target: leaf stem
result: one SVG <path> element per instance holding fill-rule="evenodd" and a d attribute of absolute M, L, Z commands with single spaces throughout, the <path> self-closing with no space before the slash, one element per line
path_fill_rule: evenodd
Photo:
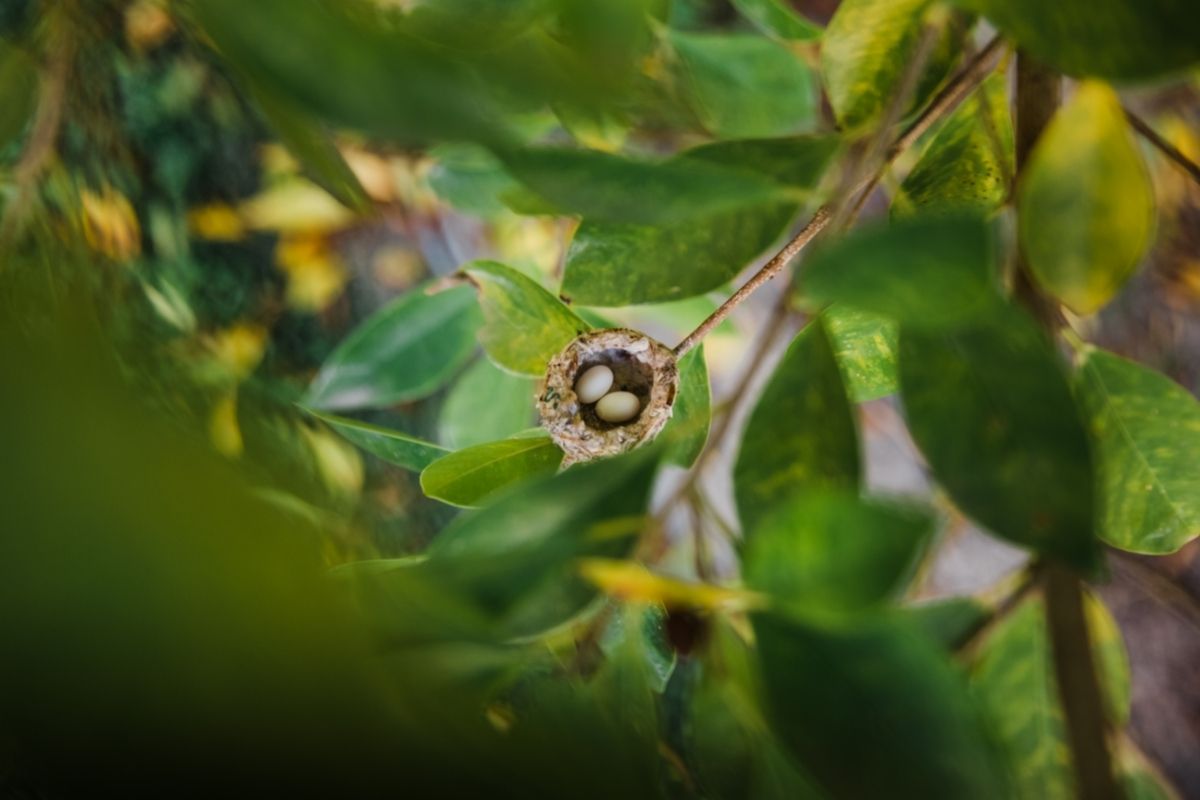
<path fill-rule="evenodd" d="M 1183 153 L 1167 141 L 1160 135 L 1143 119 L 1127 108 L 1122 109 L 1131 126 L 1139 134 L 1171 161 L 1179 167 L 1196 183 L 1200 185 L 1200 166 L 1191 160 Z"/>
<path fill-rule="evenodd" d="M 971 60 L 942 90 L 917 118 L 897 138 L 886 150 L 882 161 L 876 169 L 853 185 L 846 194 L 847 201 L 823 204 L 804 227 L 752 277 L 673 349 L 678 359 L 689 351 L 755 291 L 774 277 L 834 220 L 834 208 L 847 207 L 856 211 L 874 189 L 884 172 L 900 154 L 910 147 L 931 127 L 955 108 L 986 78 L 999 62 L 1005 48 L 1001 38 L 995 37 L 976 54 Z"/>

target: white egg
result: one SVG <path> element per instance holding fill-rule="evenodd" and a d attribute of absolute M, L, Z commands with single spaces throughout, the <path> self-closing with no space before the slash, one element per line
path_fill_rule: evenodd
<path fill-rule="evenodd" d="M 581 403 L 588 404 L 598 401 L 608 393 L 614 381 L 614 374 L 608 366 L 602 365 L 596 365 L 585 371 L 576 382 L 574 389 Z"/>
<path fill-rule="evenodd" d="M 607 394 L 600 399 L 596 406 L 596 414 L 603 420 L 610 423 L 620 423 L 628 421 L 637 416 L 641 409 L 641 403 L 637 396 L 629 392 L 619 391 Z"/>

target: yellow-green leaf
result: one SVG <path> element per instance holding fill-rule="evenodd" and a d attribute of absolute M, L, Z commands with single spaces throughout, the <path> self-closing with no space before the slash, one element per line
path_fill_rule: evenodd
<path fill-rule="evenodd" d="M 1020 245 L 1035 277 L 1043 288 L 1079 314 L 1092 314 L 1109 302 L 1134 272 L 1151 241 L 1154 219 L 1154 197 L 1149 175 L 1126 124 L 1119 99 L 1112 89 L 1098 82 L 1081 83 L 1074 98 L 1058 112 L 1038 142 L 1020 182 L 1018 194 Z"/>
<path fill-rule="evenodd" d="M 421 487 L 427 496 L 458 506 L 475 506 L 490 495 L 502 489 L 537 475 L 553 473 L 561 462 L 563 454 L 547 435 L 522 436 L 475 446 L 449 454 L 427 466 L 420 476 Z"/>

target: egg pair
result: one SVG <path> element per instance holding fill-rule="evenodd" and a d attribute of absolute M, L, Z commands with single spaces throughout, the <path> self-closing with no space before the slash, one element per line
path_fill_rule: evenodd
<path fill-rule="evenodd" d="M 583 372 L 576 381 L 574 389 L 581 403 L 586 404 L 596 403 L 595 414 L 603 421 L 614 424 L 629 422 L 641 412 L 641 402 L 635 394 L 627 391 L 610 391 L 614 382 L 614 372 L 606 365 L 596 365 Z"/>

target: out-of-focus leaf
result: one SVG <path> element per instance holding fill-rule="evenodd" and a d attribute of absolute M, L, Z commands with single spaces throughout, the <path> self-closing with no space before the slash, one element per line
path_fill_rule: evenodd
<path fill-rule="evenodd" d="M 990 78 L 945 121 L 903 182 L 894 208 L 929 210 L 970 209 L 983 214 L 990 213 L 1004 201 L 1009 191 L 1008 180 L 1014 174 L 1013 135 L 1005 81 L 1001 74 Z"/>
<path fill-rule="evenodd" d="M 1183 70 L 1200 61 L 1200 20 L 1189 0 L 1108 0 L 1100 5 L 1082 0 L 1060 0 L 1046 4 L 1037 0 L 954 0 L 959 6 L 982 13 L 999 29 L 1040 60 L 1074 77 L 1093 76 L 1116 80 L 1143 80 Z"/>
<path fill-rule="evenodd" d="M 901 327 L 899 375 L 910 429 L 936 477 L 961 509 L 1002 537 L 1087 569 L 1095 565 L 1098 554 L 1093 532 L 1093 476 L 1088 441 L 1058 355 L 1032 321 L 1016 309 L 1000 307 L 976 326 L 948 332 L 929 332 Z"/>
<path fill-rule="evenodd" d="M 412 471 L 419 472 L 450 452 L 444 448 L 397 431 L 339 416 L 310 411 L 312 415 L 324 422 L 344 438 L 379 458 Z"/>
<path fill-rule="evenodd" d="M 321 368 L 306 397 L 305 405 L 324 410 L 380 407 L 424 397 L 440 388 L 467 360 L 474 349 L 474 335 L 479 325 L 479 313 L 470 287 L 458 287 L 431 295 L 418 288 L 410 291 L 362 322 L 338 347 Z"/>
<path fill-rule="evenodd" d="M 710 291 L 729 281 L 760 253 L 780 237 L 798 210 L 793 203 L 771 203 L 672 225 L 657 226 L 604 224 L 583 220 L 568 251 L 562 293 L 584 305 L 613 306 L 676 300 Z M 839 144 L 830 137 L 723 141 L 689 150 L 679 157 L 759 172 L 790 186 L 807 189 L 815 185 Z"/>
<path fill-rule="evenodd" d="M 852 798 L 1007 798 L 1006 784 L 971 702 L 964 679 L 934 643 L 893 619 L 869 616 L 853 627 L 822 627 L 775 615 L 759 614 L 753 621 L 759 647 L 767 707 L 780 738 L 832 796 Z"/>
<path fill-rule="evenodd" d="M 734 472 L 735 497 L 745 532 L 752 533 L 772 510 L 812 490 L 857 488 L 860 472 L 859 447 L 855 420 L 825 328 L 818 317 L 796 337 L 773 374 L 746 425 Z"/>
<path fill-rule="evenodd" d="M 700 454 L 707 439 L 711 420 L 711 392 L 702 343 L 678 361 L 680 384 L 671 419 L 661 435 L 670 440 L 666 458 L 682 467 L 689 468 Z"/>
<path fill-rule="evenodd" d="M 369 211 L 372 207 L 371 199 L 327 134 L 316 124 L 267 92 L 261 90 L 255 93 L 255 99 L 267 120 L 285 146 L 307 170 L 318 184 L 349 208 L 361 213 Z"/>
<path fill-rule="evenodd" d="M 500 263 L 489 261 L 475 261 L 463 267 L 463 271 L 477 287 L 485 323 L 479 334 L 481 344 L 494 363 L 512 373 L 542 377 L 550 359 L 576 337 L 589 329 L 588 325 L 551 294 L 531 279 Z"/>
<path fill-rule="evenodd" d="M 801 297 L 821 303 L 842 302 L 890 317 L 912 327 L 937 328 L 969 323 L 998 300 L 992 241 L 987 223 L 974 216 L 934 216 L 909 218 L 867 225 L 811 255 L 801 275 L 798 289 Z"/>
<path fill-rule="evenodd" d="M 898 328 L 894 320 L 840 303 L 834 303 L 821 312 L 851 400 L 859 404 L 898 392 L 897 366 Z"/>
<path fill-rule="evenodd" d="M 613 459 L 575 466 L 559 474 L 536 479 L 500 497 L 493 505 L 459 517 L 437 536 L 428 551 L 430 558 L 423 566 L 436 580 L 458 588 L 487 614 L 497 632 L 507 636 L 527 636 L 555 627 L 580 612 L 595 595 L 595 590 L 578 577 L 573 561 L 581 556 L 618 557 L 625 552 L 632 537 L 640 531 L 652 477 L 659 453 L 651 446 Z"/>
<path fill-rule="evenodd" d="M 627 602 L 660 604 L 670 609 L 689 609 L 707 612 L 723 610 L 744 610 L 761 604 L 753 593 L 742 590 L 685 581 L 652 572 L 642 564 L 634 561 L 592 558 L 580 562 L 580 573 L 587 581 L 611 596 Z"/>
<path fill-rule="evenodd" d="M 1072 100 L 1058 112 L 1040 138 L 1021 177 L 1018 194 L 1019 239 L 1031 270 L 1041 286 L 1077 313 L 1090 315 L 1108 303 L 1133 273 L 1151 241 L 1155 209 L 1153 188 L 1145 165 L 1129 132 L 1119 99 L 1111 88 L 1096 82 L 1082 82 Z"/>
<path fill-rule="evenodd" d="M 528 378 L 512 375 L 499 369 L 486 359 L 480 359 L 467 369 L 451 389 L 441 409 L 438 428 L 440 440 L 451 447 L 461 448 L 498 440 L 529 428 L 533 421 L 535 382 Z"/>
<path fill-rule="evenodd" d="M 666 613 L 660 605 L 631 603 L 620 608 L 619 613 L 614 614 L 600 641 L 601 649 L 609 659 L 627 659 L 627 666 L 638 671 L 656 693 L 662 694 L 677 664 L 677 656 L 668 638 L 666 628 Z"/>
<path fill-rule="evenodd" d="M 554 10 L 556 3 L 546 0 L 412 0 L 402 4 L 403 15 L 399 21 L 404 30 L 413 35 L 447 46 L 459 48 L 492 48 L 514 37 Z"/>
<path fill-rule="evenodd" d="M 249 6 L 241 0 L 199 0 L 192 5 L 198 18 L 223 54 L 241 72 L 270 91 L 330 121 L 412 145 L 443 139 L 503 143 L 512 138 L 491 95 L 460 60 L 367 17 L 364 10 L 316 0 L 258 0 Z"/>
<path fill-rule="evenodd" d="M 784 0 L 733 0 L 733 4 L 739 12 L 763 32 L 781 39 L 791 41 L 814 41 L 820 38 L 822 30 L 818 25 L 806 19 L 798 13 Z"/>
<path fill-rule="evenodd" d="M 1180 796 L 1165 778 L 1150 765 L 1131 742 L 1122 741 L 1120 747 L 1120 763 L 1121 781 L 1127 800 L 1181 800 Z"/>
<path fill-rule="evenodd" d="M 501 198 L 520 186 L 505 170 L 502 162 L 486 148 L 470 144 L 443 144 L 429 151 L 435 160 L 428 177 L 430 186 L 438 196 L 459 210 L 487 217 L 498 215 L 506 211 L 506 205 Z"/>
<path fill-rule="evenodd" d="M 906 69 L 916 54 L 923 23 L 931 4 L 930 0 L 844 0 L 838 7 L 822 38 L 821 57 L 821 76 L 839 127 L 849 130 L 863 128 L 880 119 L 899 88 Z M 953 20 L 943 23 L 937 42 L 925 66 L 913 99 L 913 107 L 919 107 L 949 72 L 958 56 L 959 28 Z"/>
<path fill-rule="evenodd" d="M 748 587 L 768 594 L 773 608 L 789 614 L 815 615 L 855 613 L 895 598 L 910 578 L 933 532 L 932 520 L 928 513 L 913 507 L 864 501 L 851 494 L 821 492 L 800 496 L 780 505 L 747 533 L 744 579 Z"/>
<path fill-rule="evenodd" d="M 967 638 L 988 620 L 991 610 L 986 604 L 973 597 L 952 597 L 907 607 L 902 610 L 914 627 L 948 651 L 953 652 L 963 645 Z"/>
<path fill-rule="evenodd" d="M 669 40 L 678 60 L 678 78 L 685 88 L 686 100 L 706 130 L 718 138 L 766 137 L 793 134 L 814 127 L 817 109 L 815 76 L 808 66 L 785 46 L 760 36 L 741 34 L 720 35 L 671 31 Z"/>
<path fill-rule="evenodd" d="M 1186 390 L 1159 372 L 1094 348 L 1086 354 L 1076 378 L 1076 390 L 1088 419 L 1102 500 L 1098 534 L 1114 546 L 1136 552 L 1155 554 L 1173 553 L 1200 534 L 1200 403 Z"/>
<path fill-rule="evenodd" d="M 0 147 L 6 146 L 22 132 L 33 112 L 38 78 L 36 67 L 22 50 L 0 41 Z"/>
<path fill-rule="evenodd" d="M 421 474 L 420 482 L 422 489 L 427 496 L 455 505 L 464 506 L 476 506 L 489 496 L 516 483 L 556 471 L 564 455 L 548 436 L 539 432 L 537 435 L 521 436 L 474 446 L 448 454 L 429 465 Z"/>
<path fill-rule="evenodd" d="M 1037 597 L 1028 599 L 995 626 L 984 641 L 971 672 L 971 686 L 984 717 L 1011 768 L 1016 798 L 1075 798 L 1074 779 L 1055 675 L 1042 599 Z M 1119 725 L 1129 716 L 1130 674 L 1119 630 L 1102 604 L 1091 597 L 1085 607 L 1101 682 L 1109 704 L 1109 718 Z"/>
<path fill-rule="evenodd" d="M 563 213 L 581 214 L 591 221 L 634 224 L 661 224 L 674 223 L 785 198 L 785 187 L 750 169 L 741 169 L 701 160 L 673 159 L 662 161 L 638 160 L 600 151 L 562 148 L 523 148 L 504 152 L 502 157 L 511 174 Z"/>

